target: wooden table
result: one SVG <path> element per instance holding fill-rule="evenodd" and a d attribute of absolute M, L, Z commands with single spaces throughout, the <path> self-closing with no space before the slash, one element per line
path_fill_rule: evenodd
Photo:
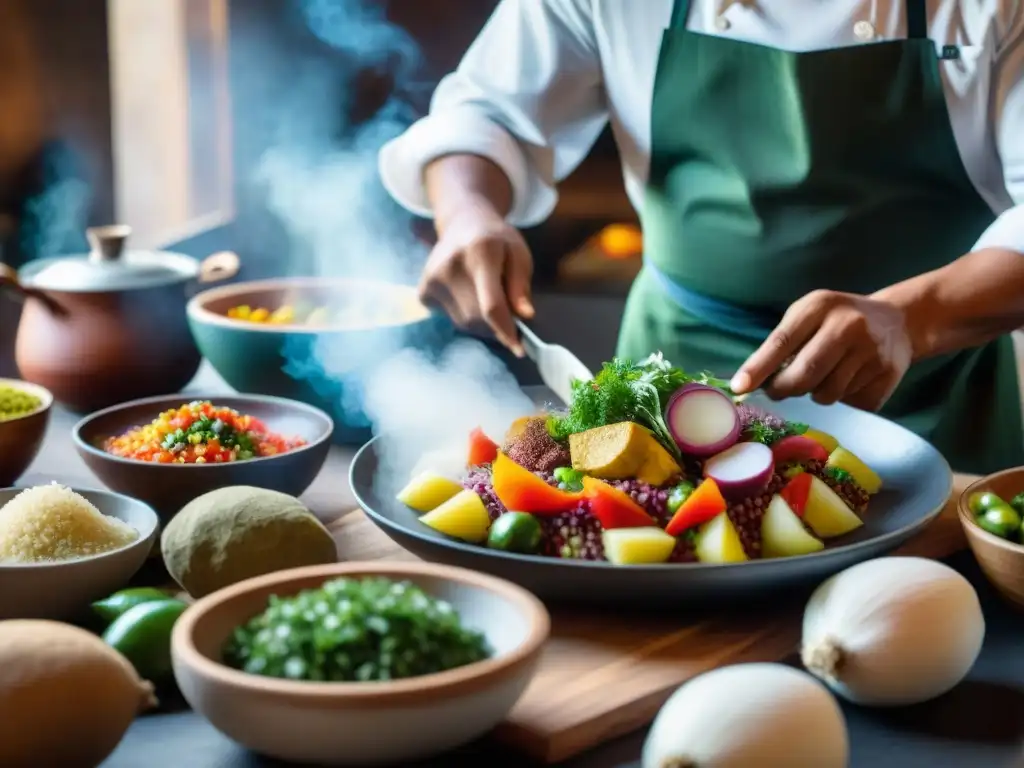
<path fill-rule="evenodd" d="M 1005 768 L 1019 758 L 1024 732 L 1024 655 L 1021 651 L 1024 617 L 1010 612 L 990 593 L 968 555 L 952 561 L 977 585 L 984 601 L 989 630 L 983 654 L 969 681 L 933 704 L 890 712 L 870 712 L 844 706 L 853 748 L 852 768 L 953 768 Z M 250 754 L 219 734 L 203 720 L 187 710 L 140 717 L 103 768 L 247 768 L 282 765 Z M 82 487 L 101 487 L 75 453 L 68 435 L 78 417 L 55 407 L 44 448 L 20 484 L 32 484 L 54 480 Z M 321 519 L 335 527 L 355 505 L 346 476 L 354 450 L 334 447 L 319 478 L 304 496 L 304 501 Z M 492 768 L 527 768 L 533 764 L 518 753 L 487 740 L 412 768 L 450 768 L 457 761 Z M 611 742 L 564 764 L 568 768 L 637 768 L 644 731 Z M 183 396 L 216 395 L 226 391 L 226 385 L 205 365 Z M 373 552 L 345 552 L 347 556 L 374 557 Z"/>

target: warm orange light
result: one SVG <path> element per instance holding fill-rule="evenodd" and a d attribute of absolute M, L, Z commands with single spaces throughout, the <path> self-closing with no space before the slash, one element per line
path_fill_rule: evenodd
<path fill-rule="evenodd" d="M 597 236 L 598 242 L 602 250 L 608 258 L 623 259 L 632 258 L 642 253 L 643 244 L 641 231 L 633 225 L 619 224 L 612 224 L 603 229 Z"/>

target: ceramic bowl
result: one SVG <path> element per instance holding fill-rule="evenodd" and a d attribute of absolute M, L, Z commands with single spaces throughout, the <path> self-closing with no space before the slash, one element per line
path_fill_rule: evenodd
<path fill-rule="evenodd" d="M 90 604 L 124 587 L 146 561 L 158 530 L 157 514 L 145 503 L 120 494 L 100 490 L 74 489 L 104 514 L 125 521 L 139 532 L 139 538 L 126 546 L 109 552 L 74 560 L 50 563 L 8 564 L 0 562 L 0 619 L 45 619 L 58 620 L 75 618 L 87 611 Z M 0 489 L 0 508 L 24 489 L 20 488 Z"/>
<path fill-rule="evenodd" d="M 288 761 L 343 766 L 398 765 L 452 749 L 488 732 L 507 715 L 532 679 L 551 624 L 547 612 L 536 597 L 508 582 L 463 569 L 422 563 L 376 563 L 333 564 L 284 571 L 244 581 L 199 600 L 184 613 L 173 630 L 172 647 L 175 678 L 188 703 L 224 734 L 253 751 Z M 484 632 L 496 654 L 488 660 L 437 674 L 391 682 L 369 683 L 316 683 L 275 679 L 243 673 L 220 663 L 221 650 L 234 628 L 263 611 L 271 595 L 290 595 L 340 576 L 377 576 L 412 581 L 431 595 L 450 601 L 467 625 Z"/>
<path fill-rule="evenodd" d="M 968 506 L 970 496 L 978 492 L 991 492 L 1008 501 L 1024 490 L 1024 466 L 1001 471 L 979 479 L 965 489 L 958 500 L 958 512 L 969 545 L 984 574 L 999 593 L 1015 606 L 1024 609 L 1024 546 L 999 537 L 986 531 L 977 524 Z"/>
<path fill-rule="evenodd" d="M 289 398 L 316 406 L 331 414 L 336 423 L 335 442 L 359 445 L 370 437 L 370 423 L 360 404 L 360 380 L 376 363 L 405 346 L 427 351 L 441 349 L 455 333 L 448 319 L 431 313 L 419 302 L 414 287 L 377 281 L 348 279 L 292 278 L 238 283 L 201 292 L 189 302 L 187 311 L 190 327 L 201 352 L 228 383 L 238 390 Z M 286 305 L 315 307 L 328 306 L 346 316 L 336 324 L 314 327 L 297 324 L 272 325 L 235 320 L 226 315 L 231 308 L 243 306 L 273 310 Z"/>
<path fill-rule="evenodd" d="M 164 524 L 186 504 L 202 494 L 226 486 L 252 486 L 283 492 L 297 497 L 307 489 L 319 473 L 329 453 L 333 422 L 327 414 L 309 405 L 280 398 L 255 395 L 232 395 L 188 396 L 179 394 L 138 400 L 102 410 L 83 418 L 73 429 L 73 440 L 79 454 L 95 475 L 109 488 L 144 501 L 154 507 Z M 307 445 L 275 456 L 221 464 L 161 464 L 121 458 L 105 452 L 101 447 L 104 440 L 150 422 L 162 412 L 193 400 L 207 400 L 259 418 L 274 432 L 303 438 Z"/>
<path fill-rule="evenodd" d="M 35 411 L 12 419 L 0 420 L 0 487 L 12 486 L 33 461 L 38 453 L 48 426 L 53 397 L 46 388 L 20 380 L 0 378 L 0 388 L 9 387 L 23 391 L 40 399 L 40 405 Z"/>

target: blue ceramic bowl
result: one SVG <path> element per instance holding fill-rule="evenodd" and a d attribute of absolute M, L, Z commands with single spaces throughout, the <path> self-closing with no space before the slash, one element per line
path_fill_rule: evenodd
<path fill-rule="evenodd" d="M 441 350 L 455 333 L 449 320 L 432 313 L 419 302 L 414 287 L 379 281 L 338 278 L 285 278 L 232 284 L 204 291 L 188 302 L 187 313 L 190 327 L 199 349 L 229 385 L 242 392 L 270 395 L 299 401 L 327 411 L 335 421 L 334 442 L 357 445 L 370 438 L 370 423 L 363 409 L 361 381 L 373 366 L 406 346 L 428 351 Z M 274 310 L 282 307 L 329 308 L 331 317 L 326 323 L 313 325 L 300 323 L 268 324 L 228 318 L 228 310 L 241 306 Z"/>

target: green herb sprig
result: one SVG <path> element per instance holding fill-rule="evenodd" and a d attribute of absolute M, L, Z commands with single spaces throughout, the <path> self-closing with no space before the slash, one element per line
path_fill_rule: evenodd
<path fill-rule="evenodd" d="M 733 396 L 725 380 L 719 379 L 706 372 L 691 375 L 671 365 L 659 352 L 637 364 L 627 359 L 616 358 L 604 364 L 593 380 L 585 382 L 576 380 L 573 384 L 571 404 L 567 413 L 550 417 L 548 423 L 549 432 L 555 439 L 566 440 L 570 435 L 598 427 L 626 421 L 637 423 L 648 428 L 671 455 L 678 459 L 681 455 L 664 419 L 663 412 L 671 395 L 682 386 L 691 383 L 698 383 L 719 388 Z"/>
<path fill-rule="evenodd" d="M 756 419 L 745 428 L 745 437 L 751 441 L 760 442 L 769 446 L 786 437 L 803 434 L 810 428 L 807 424 L 796 422 L 785 422 L 780 426 L 768 423 Z"/>

